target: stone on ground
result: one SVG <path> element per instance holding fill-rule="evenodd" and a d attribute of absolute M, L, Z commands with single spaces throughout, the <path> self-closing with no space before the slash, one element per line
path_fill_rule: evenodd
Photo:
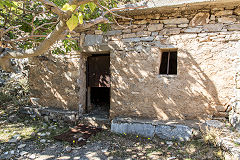
<path fill-rule="evenodd" d="M 19 155 L 23 156 L 29 153 L 25 151 L 23 151 L 19 153 L 21 154 Z"/>
<path fill-rule="evenodd" d="M 206 123 L 207 126 L 218 128 L 221 128 L 225 126 L 225 124 L 217 120 L 207 120 Z"/>
<path fill-rule="evenodd" d="M 18 146 L 18 149 L 24 148 L 26 145 L 27 144 L 22 144 Z"/>
<path fill-rule="evenodd" d="M 111 127 L 111 131 L 116 133 L 125 134 L 133 134 L 140 135 L 146 137 L 152 137 L 155 135 L 162 139 L 169 140 L 189 141 L 193 136 L 193 129 L 187 126 L 183 125 L 168 125 L 163 123 L 155 124 L 152 122 L 148 122 L 144 123 L 143 121 L 135 121 L 130 119 L 118 118 L 117 118 L 112 121 Z"/>

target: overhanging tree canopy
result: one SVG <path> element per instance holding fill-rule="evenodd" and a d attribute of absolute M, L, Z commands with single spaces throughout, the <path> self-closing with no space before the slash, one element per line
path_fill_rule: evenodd
<path fill-rule="evenodd" d="M 83 31 L 97 24 L 98 24 L 100 29 L 104 30 L 109 22 L 116 22 L 115 17 L 132 20 L 130 18 L 124 17 L 114 13 L 114 12 L 131 8 L 117 8 L 117 1 L 113 0 L 70 0 L 68 3 L 68 0 L 40 0 L 36 1 L 32 0 L 1 0 L 0 3 L 0 66 L 7 71 L 11 71 L 10 58 L 26 58 L 40 55 L 46 53 L 55 42 L 66 38 L 67 37 L 69 38 L 76 27 L 80 30 Z M 76 44 L 68 38 L 65 42 L 65 47 L 76 47 Z"/>

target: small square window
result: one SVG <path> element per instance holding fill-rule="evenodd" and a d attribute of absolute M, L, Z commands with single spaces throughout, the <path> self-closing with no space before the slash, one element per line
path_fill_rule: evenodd
<path fill-rule="evenodd" d="M 166 52 L 162 52 L 162 54 L 159 73 L 161 76 L 162 74 L 165 75 L 177 75 L 177 51 L 170 51 Z"/>

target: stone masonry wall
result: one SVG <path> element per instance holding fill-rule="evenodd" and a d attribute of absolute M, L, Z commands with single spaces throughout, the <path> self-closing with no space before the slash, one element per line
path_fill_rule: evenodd
<path fill-rule="evenodd" d="M 80 110 L 81 114 L 85 111 L 86 89 L 86 56 L 93 54 L 110 52 L 111 88 L 111 99 L 110 114 L 111 118 L 118 117 L 138 117 L 163 120 L 176 119 L 201 119 L 214 116 L 226 116 L 226 110 L 230 100 L 235 97 L 234 93 L 238 94 L 239 66 L 237 69 L 235 64 L 239 64 L 240 41 L 240 9 L 236 3 L 231 6 L 223 5 L 215 7 L 206 5 L 193 8 L 176 8 L 172 10 L 165 11 L 159 10 L 159 13 L 147 15 L 133 15 L 133 25 L 129 26 L 129 21 L 118 20 L 119 24 L 127 28 L 123 28 L 117 25 L 111 25 L 112 29 L 105 33 L 94 28 L 80 35 L 80 42 L 83 52 L 61 56 L 46 55 L 34 58 L 30 61 L 31 65 L 29 75 L 29 79 L 32 101 L 38 105 L 71 110 Z M 178 54 L 178 70 L 177 75 L 171 76 L 163 75 L 159 75 L 159 70 L 162 51 L 169 50 L 177 50 Z M 239 115 L 236 107 L 232 111 L 233 115 Z M 240 120 L 235 118 L 239 125 Z"/>
<path fill-rule="evenodd" d="M 85 67 L 82 62 L 84 60 L 80 54 L 72 53 L 68 55 L 54 55 L 48 54 L 43 56 L 35 57 L 30 60 L 30 68 L 29 81 L 31 96 L 31 100 L 35 105 L 40 106 L 54 108 L 69 110 L 74 110 L 78 111 L 83 112 L 83 107 L 85 104 L 85 78 L 84 74 Z"/>
<path fill-rule="evenodd" d="M 111 60 L 111 106 L 110 113 L 111 117 L 137 117 L 166 120 L 171 119 L 200 119 L 215 116 L 226 116 L 226 105 L 232 97 L 236 85 L 235 78 L 236 70 L 234 61 L 239 54 L 240 44 L 240 10 L 237 6 L 213 7 L 206 6 L 194 10 L 178 8 L 157 14 L 133 16 L 133 25 L 125 29 L 116 25 L 112 25 L 112 30 L 105 33 L 98 30 L 90 30 L 81 35 L 81 44 L 86 52 L 97 52 L 105 50 L 101 48 L 109 48 Z M 159 75 L 160 60 L 162 51 L 168 49 L 177 49 L 178 53 L 178 72 L 176 76 L 169 76 Z M 130 22 L 119 20 L 119 24 L 127 27 Z"/>
<path fill-rule="evenodd" d="M 236 68 L 236 72 L 235 79 L 236 85 L 234 86 L 235 88 L 235 96 L 232 101 L 231 104 L 232 108 L 231 108 L 232 110 L 230 111 L 229 118 L 230 123 L 240 132 L 240 52 L 238 52 L 237 58 L 235 60 Z"/>

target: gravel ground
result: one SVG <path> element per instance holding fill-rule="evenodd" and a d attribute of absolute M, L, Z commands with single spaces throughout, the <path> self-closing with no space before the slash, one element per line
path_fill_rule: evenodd
<path fill-rule="evenodd" d="M 187 160 L 196 159 L 209 159 L 213 160 L 218 159 L 222 159 L 222 152 L 220 148 L 214 146 L 209 139 L 199 137 L 187 142 L 182 142 L 166 141 L 156 138 L 147 138 L 130 135 L 120 135 L 112 133 L 107 130 L 105 130 L 92 137 L 88 140 L 86 145 L 80 147 L 69 143 L 55 140 L 53 137 L 69 130 L 70 126 L 66 124 L 61 124 L 54 122 L 44 122 L 43 120 L 28 116 L 19 114 L 16 107 L 12 106 L 8 107 L 0 107 L 0 159 L 17 159 L 21 160 L 34 159 L 41 160 L 64 159 L 79 159 L 83 160 L 92 159 L 96 160 L 101 159 L 112 159 L 116 160 L 121 159 L 164 159 L 168 160 L 175 159 L 183 159 Z"/>

